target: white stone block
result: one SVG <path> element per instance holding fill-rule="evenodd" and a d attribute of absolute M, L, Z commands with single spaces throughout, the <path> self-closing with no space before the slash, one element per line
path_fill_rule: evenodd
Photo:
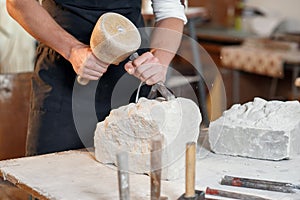
<path fill-rule="evenodd" d="M 300 103 L 297 101 L 289 101 L 285 102 L 279 101 L 266 101 L 260 98 L 255 98 L 253 102 L 249 102 L 243 105 L 238 104 L 234 105 L 228 110 L 223 113 L 222 117 L 211 123 L 209 129 L 209 140 L 212 151 L 218 154 L 224 154 L 229 155 L 271 160 L 278 160 L 287 159 L 292 156 L 300 153 Z"/>
<path fill-rule="evenodd" d="M 162 152 L 162 179 L 173 180 L 184 176 L 185 162 L 185 147 L 187 142 L 197 141 L 199 134 L 199 129 L 201 121 L 201 115 L 198 106 L 191 100 L 183 98 L 178 98 L 170 101 L 152 100 L 141 98 L 137 104 L 132 103 L 111 111 L 110 115 L 103 121 L 97 124 L 95 135 L 95 155 L 97 160 L 103 163 L 112 163 L 116 164 L 116 154 L 121 151 L 126 151 L 129 155 L 129 170 L 136 173 L 149 173 L 150 169 L 150 142 L 153 137 L 159 134 L 164 135 L 164 140 Z"/>

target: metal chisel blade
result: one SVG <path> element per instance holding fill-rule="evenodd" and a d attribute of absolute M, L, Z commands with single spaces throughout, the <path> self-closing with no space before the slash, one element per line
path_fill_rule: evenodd
<path fill-rule="evenodd" d="M 168 101 L 175 99 L 175 97 L 164 84 L 165 83 L 160 82 L 158 83 L 157 83 L 153 85 L 149 94 L 148 97 L 150 99 L 155 97 L 156 94 L 157 96 L 157 91 Z"/>

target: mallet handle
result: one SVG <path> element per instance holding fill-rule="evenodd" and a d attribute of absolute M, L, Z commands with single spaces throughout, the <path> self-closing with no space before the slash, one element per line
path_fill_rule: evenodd
<path fill-rule="evenodd" d="M 185 196 L 186 198 L 190 198 L 195 196 L 195 174 L 196 156 L 196 143 L 194 142 L 190 142 L 186 144 L 186 189 Z"/>
<path fill-rule="evenodd" d="M 77 76 L 77 82 L 81 85 L 87 85 L 89 82 L 89 80 L 81 77 L 79 76 Z M 138 53 L 136 52 L 134 52 L 134 53 L 130 55 L 129 59 L 132 61 L 139 57 Z M 112 64 L 117 65 L 119 65 L 119 62 L 115 62 L 117 61 L 113 62 Z"/>
<path fill-rule="evenodd" d="M 81 85 L 87 85 L 89 82 L 89 80 L 81 77 L 79 75 L 77 78 L 77 82 Z"/>

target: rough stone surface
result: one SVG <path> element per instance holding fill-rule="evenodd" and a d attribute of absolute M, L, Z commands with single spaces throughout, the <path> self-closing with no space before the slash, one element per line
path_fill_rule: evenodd
<path fill-rule="evenodd" d="M 191 100 L 183 98 L 177 98 L 171 101 L 151 100 L 141 98 L 137 104 L 132 103 L 111 111 L 110 115 L 103 121 L 97 124 L 95 135 L 95 155 L 97 160 L 103 163 L 112 163 L 116 164 L 116 154 L 121 151 L 125 151 L 129 153 L 129 170 L 136 173 L 149 173 L 150 167 L 150 141 L 153 136 L 160 134 L 164 135 L 164 140 L 162 152 L 162 179 L 173 180 L 184 176 L 185 160 L 185 149 L 186 143 L 192 141 L 196 142 L 199 135 L 199 129 L 201 121 L 201 116 L 198 106 Z"/>
<path fill-rule="evenodd" d="M 253 102 L 249 102 L 243 105 L 237 104 L 233 106 L 229 110 L 224 112 L 222 117 L 210 124 L 209 131 L 209 140 L 212 151 L 216 153 L 229 155 L 249 157 L 258 159 L 277 160 L 285 159 L 289 158 L 293 155 L 300 153 L 300 103 L 297 101 L 290 101 L 286 102 L 278 101 L 266 101 L 256 97 Z"/>

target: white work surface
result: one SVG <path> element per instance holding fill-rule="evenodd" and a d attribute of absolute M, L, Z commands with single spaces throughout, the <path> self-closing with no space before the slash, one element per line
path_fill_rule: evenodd
<path fill-rule="evenodd" d="M 0 162 L 0 176 L 41 199 L 70 200 L 93 200 L 118 199 L 118 191 L 117 172 L 113 166 L 105 166 L 96 161 L 92 153 L 78 150 L 79 151 L 70 151 L 33 157 L 29 157 L 10 160 Z M 300 199 L 300 192 L 290 194 L 252 189 L 240 188 L 229 186 L 223 186 L 219 184 L 220 179 L 225 175 L 229 175 L 288 182 L 296 184 L 300 184 L 300 157 L 289 160 L 276 162 L 217 155 L 210 152 L 203 148 L 198 148 L 197 157 L 196 189 L 203 190 L 208 187 L 254 195 L 268 198 L 276 200 Z M 132 199 L 150 199 L 150 181 L 148 176 L 144 175 L 130 174 L 130 191 Z M 184 193 L 184 179 L 171 182 L 169 181 L 162 181 L 162 195 L 168 196 L 170 200 L 174 200 Z"/>

